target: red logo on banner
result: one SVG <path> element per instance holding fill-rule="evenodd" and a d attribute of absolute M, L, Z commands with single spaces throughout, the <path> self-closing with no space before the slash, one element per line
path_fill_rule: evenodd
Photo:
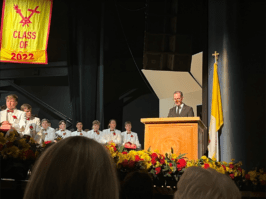
<path fill-rule="evenodd" d="M 41 12 L 39 11 L 37 11 L 37 10 L 39 6 L 36 6 L 36 8 L 34 10 L 30 9 L 27 10 L 31 12 L 31 13 L 29 17 L 24 17 L 21 12 L 21 9 L 18 8 L 18 5 L 14 5 L 14 9 L 16 10 L 16 14 L 17 13 L 21 16 L 22 20 L 19 22 L 22 23 L 22 26 L 26 25 L 29 26 L 28 24 L 33 22 L 30 21 L 30 19 L 33 15 L 34 13 L 38 13 L 37 14 Z"/>

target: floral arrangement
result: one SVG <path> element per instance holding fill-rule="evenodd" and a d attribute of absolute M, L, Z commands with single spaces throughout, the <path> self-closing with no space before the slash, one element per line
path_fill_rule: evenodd
<path fill-rule="evenodd" d="M 127 172 L 135 170 L 145 170 L 153 175 L 154 179 L 157 179 L 161 177 L 175 180 L 174 184 L 175 186 L 179 178 L 187 167 L 196 166 L 201 167 L 205 169 L 211 168 L 223 174 L 229 175 L 231 179 L 235 181 L 236 185 L 241 189 L 249 187 L 249 188 L 253 185 L 258 185 L 263 186 L 261 190 L 266 188 L 266 172 L 262 169 L 256 169 L 247 173 L 241 167 L 243 162 L 236 162 L 233 158 L 230 163 L 224 162 L 219 162 L 214 158 L 208 158 L 204 156 L 197 160 L 189 160 L 185 157 L 185 154 L 178 155 L 173 153 L 173 149 L 171 153 L 161 154 L 156 149 L 153 153 L 149 150 L 143 150 L 139 151 L 131 150 L 129 151 L 125 148 L 123 146 L 119 148 L 116 147 L 115 143 L 111 143 L 106 145 L 106 147 L 109 151 L 115 162 L 118 170 L 121 172 Z"/>

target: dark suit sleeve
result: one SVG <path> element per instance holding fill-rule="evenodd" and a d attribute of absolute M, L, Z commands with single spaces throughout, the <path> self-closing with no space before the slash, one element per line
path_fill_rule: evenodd
<path fill-rule="evenodd" d="M 173 110 L 171 108 L 169 111 L 168 117 L 172 117 L 171 111 Z"/>
<path fill-rule="evenodd" d="M 193 108 L 191 106 L 190 109 L 188 113 L 188 117 L 194 117 L 194 115 Z"/>

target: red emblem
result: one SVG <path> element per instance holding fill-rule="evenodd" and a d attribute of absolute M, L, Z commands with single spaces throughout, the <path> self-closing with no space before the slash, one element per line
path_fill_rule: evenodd
<path fill-rule="evenodd" d="M 22 26 L 26 25 L 29 26 L 28 24 L 33 22 L 30 21 L 30 19 L 33 15 L 34 13 L 38 13 L 37 14 L 41 12 L 39 11 L 37 11 L 37 10 L 39 6 L 36 6 L 36 8 L 34 10 L 30 9 L 27 10 L 31 12 L 31 13 L 29 17 L 24 17 L 21 12 L 21 9 L 18 8 L 18 5 L 14 5 L 14 9 L 16 10 L 16 14 L 17 13 L 21 16 L 22 20 L 19 22 L 22 23 Z"/>
<path fill-rule="evenodd" d="M 33 128 L 32 124 L 30 127 L 31 131 Z"/>
<path fill-rule="evenodd" d="M 115 136 L 116 134 L 114 131 L 113 135 Z"/>
<path fill-rule="evenodd" d="M 133 137 L 133 135 L 130 136 Z"/>
<path fill-rule="evenodd" d="M 15 115 L 11 116 L 15 119 L 17 119 L 17 117 Z"/>

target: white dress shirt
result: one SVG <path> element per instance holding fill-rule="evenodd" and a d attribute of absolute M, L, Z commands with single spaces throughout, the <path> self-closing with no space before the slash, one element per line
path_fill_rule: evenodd
<path fill-rule="evenodd" d="M 36 137 L 32 135 L 36 134 L 35 135 L 41 130 L 40 122 L 40 118 L 34 117 L 30 117 L 32 118 L 26 119 L 26 125 L 25 130 L 21 133 L 24 135 L 29 135 L 34 137 L 32 138 Z"/>
<path fill-rule="evenodd" d="M 71 136 L 71 131 L 70 131 L 66 129 L 64 130 L 59 130 L 55 132 L 55 134 L 61 136 L 63 139 L 68 137 Z"/>
<path fill-rule="evenodd" d="M 0 111 L 0 122 L 2 123 L 4 121 L 8 121 L 18 132 L 22 132 L 25 128 L 26 124 L 26 113 L 23 111 L 16 109 L 13 110 L 13 114 L 12 112 L 7 112 L 8 109 L 4 109 L 6 110 Z"/>
<path fill-rule="evenodd" d="M 41 131 L 39 132 L 42 132 L 44 139 L 44 141 L 54 141 L 55 137 L 55 129 L 50 127 L 49 126 L 46 130 L 42 127 L 41 126 Z"/>
<path fill-rule="evenodd" d="M 179 113 L 180 114 L 184 105 L 183 102 L 180 106 Z M 178 106 L 176 106 L 176 114 L 178 110 Z"/>
<path fill-rule="evenodd" d="M 122 145 L 123 145 L 127 142 L 131 142 L 131 143 L 136 145 L 137 148 L 141 148 L 141 144 L 139 142 L 137 133 L 132 132 L 128 133 L 129 132 L 125 131 L 121 133 L 123 140 Z"/>
<path fill-rule="evenodd" d="M 78 131 L 78 130 L 70 133 L 72 134 L 69 136 L 83 136 L 87 137 L 87 132 L 83 131 L 84 130 Z M 82 133 L 82 135 L 79 134 Z"/>
<path fill-rule="evenodd" d="M 93 139 L 99 143 L 102 144 L 106 144 L 107 142 L 107 141 L 106 137 L 105 137 L 103 132 L 99 130 L 96 132 L 92 129 L 93 130 L 88 131 L 87 133 L 87 137 Z M 99 134 L 96 133 L 98 132 Z"/>
<path fill-rule="evenodd" d="M 120 145 L 122 144 L 122 140 L 121 131 L 116 129 L 112 131 L 109 129 L 111 128 L 103 130 L 104 135 L 103 135 L 105 140 L 107 140 L 107 142 L 108 142 L 112 140 L 115 144 L 119 146 Z"/>

